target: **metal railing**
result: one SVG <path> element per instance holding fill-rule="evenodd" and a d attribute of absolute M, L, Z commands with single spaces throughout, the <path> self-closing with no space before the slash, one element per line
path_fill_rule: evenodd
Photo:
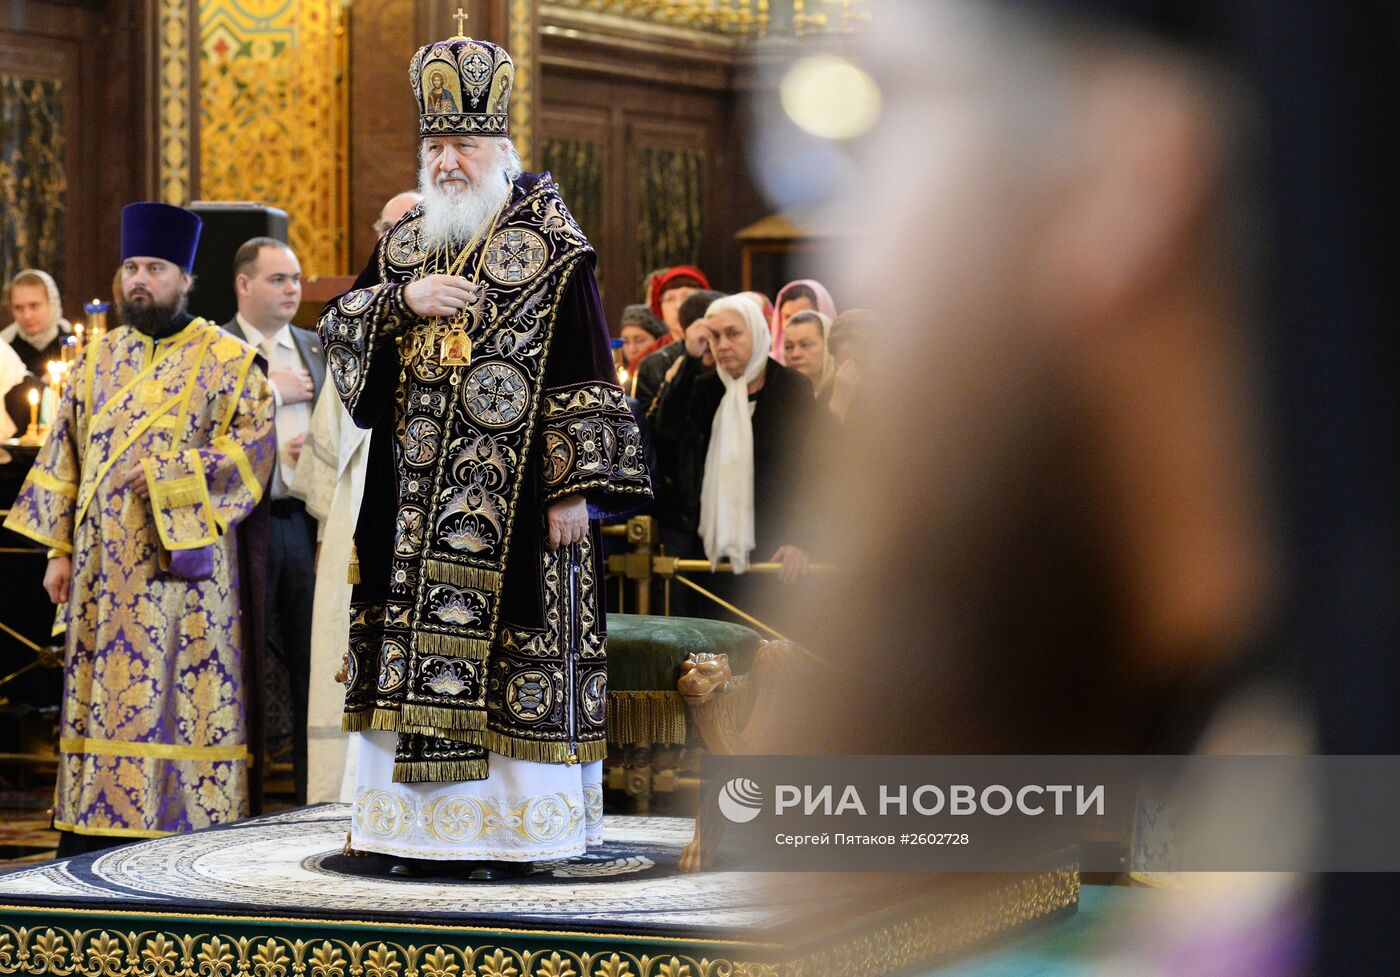
<path fill-rule="evenodd" d="M 603 536 L 624 538 L 630 545 L 630 552 L 609 555 L 605 562 L 606 576 L 619 580 L 619 613 L 626 611 L 628 583 L 634 595 L 635 614 L 653 614 L 652 584 L 659 579 L 662 589 L 662 616 L 671 616 L 671 584 L 678 583 L 778 640 L 788 640 L 787 636 L 763 621 L 716 594 L 691 578 L 690 574 L 734 574 L 733 566 L 725 559 L 712 569 L 708 560 L 676 557 L 659 552 L 657 520 L 651 516 L 634 516 L 624 524 L 608 525 L 602 528 Z M 783 564 L 774 562 L 751 563 L 746 573 L 777 574 L 783 570 Z M 832 564 L 810 563 L 807 572 L 829 572 L 837 568 Z"/>

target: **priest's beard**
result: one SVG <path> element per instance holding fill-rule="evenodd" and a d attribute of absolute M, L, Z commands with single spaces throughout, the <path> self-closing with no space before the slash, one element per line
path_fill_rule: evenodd
<path fill-rule="evenodd" d="M 468 184 L 461 190 L 444 189 L 428 177 L 426 164 L 420 165 L 420 191 L 424 197 L 423 205 L 424 215 L 421 236 L 424 245 L 430 250 L 452 245 L 465 245 L 495 213 L 510 191 L 504 154 L 498 154 L 497 158 L 482 174 L 477 182 Z M 439 179 L 450 175 L 463 176 L 460 170 L 439 175 Z"/>
<path fill-rule="evenodd" d="M 152 298 L 146 302 L 138 304 L 123 296 L 118 309 L 119 321 L 151 337 L 160 337 L 170 331 L 173 324 L 186 316 L 187 304 L 187 293 L 181 292 L 171 303 L 163 304 Z"/>

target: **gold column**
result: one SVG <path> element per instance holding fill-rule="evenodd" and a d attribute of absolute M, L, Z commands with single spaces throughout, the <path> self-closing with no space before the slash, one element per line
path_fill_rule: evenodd
<path fill-rule="evenodd" d="M 527 171 L 535 167 L 535 127 L 538 84 L 537 71 L 538 32 L 537 15 L 537 4 L 531 0 L 510 0 L 508 10 L 508 40 L 505 46 L 515 64 L 516 74 L 510 105 L 510 128 L 512 140 Z"/>
<path fill-rule="evenodd" d="M 189 0 L 160 0 L 157 10 L 158 55 L 157 60 L 157 137 L 159 150 L 157 178 L 161 200 L 183 206 L 191 197 L 191 145 L 191 44 Z"/>

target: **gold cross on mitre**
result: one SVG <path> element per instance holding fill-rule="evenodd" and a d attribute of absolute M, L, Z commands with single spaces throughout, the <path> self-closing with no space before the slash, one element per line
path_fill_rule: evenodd
<path fill-rule="evenodd" d="M 464 31 L 464 23 L 470 16 L 464 12 L 463 8 L 459 7 L 453 16 L 457 21 L 457 38 L 466 38 Z"/>

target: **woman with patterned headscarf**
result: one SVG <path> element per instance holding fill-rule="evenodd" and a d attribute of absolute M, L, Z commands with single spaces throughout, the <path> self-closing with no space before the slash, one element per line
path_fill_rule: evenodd
<path fill-rule="evenodd" d="M 781 363 L 785 363 L 783 344 L 783 334 L 789 320 L 800 311 L 814 310 L 834 319 L 837 314 L 835 303 L 826 288 L 815 280 L 801 279 L 789 283 L 780 290 L 773 304 L 773 312 L 770 319 L 770 329 L 772 336 L 772 355 Z"/>
<path fill-rule="evenodd" d="M 670 341 L 667 328 L 661 318 L 653 313 L 648 305 L 638 303 L 626 306 L 621 315 L 619 327 L 619 336 L 622 341 L 622 357 L 627 376 L 624 386 L 630 394 L 633 390 L 637 367 L 642 359 L 657 348 L 656 343 L 663 340 Z"/>

